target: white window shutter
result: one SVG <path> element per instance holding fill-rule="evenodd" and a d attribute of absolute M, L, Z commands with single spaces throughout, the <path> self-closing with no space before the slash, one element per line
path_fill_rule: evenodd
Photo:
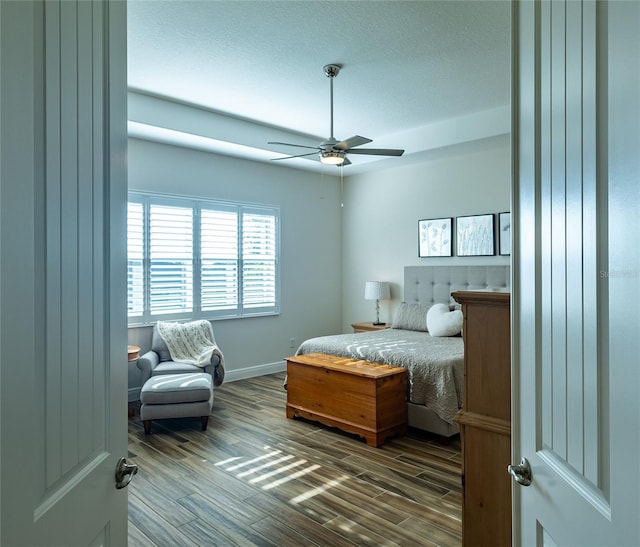
<path fill-rule="evenodd" d="M 242 291 L 242 304 L 244 309 L 272 307 L 276 306 L 276 262 L 277 244 L 276 219 L 273 214 L 264 214 L 249 212 L 244 212 L 242 219 L 242 278 L 243 282 Z"/>
<path fill-rule="evenodd" d="M 193 310 L 193 215 L 192 208 L 151 204 L 149 209 L 150 213 L 149 224 L 149 252 L 150 260 L 149 283 L 149 307 L 152 315 L 161 315 L 190 312 Z"/>
<path fill-rule="evenodd" d="M 201 292 L 201 311 L 234 310 L 238 307 L 239 280 L 238 255 L 238 214 L 234 211 L 226 211 L 201 209 L 200 236 L 201 274 L 200 288 Z"/>
<path fill-rule="evenodd" d="M 127 287 L 127 308 L 129 317 L 137 317 L 142 316 L 144 309 L 144 219 L 143 204 L 135 202 L 128 202 L 128 246 L 127 250 L 128 256 Z"/>
<path fill-rule="evenodd" d="M 153 323 L 158 320 L 207 319 L 277 314 L 279 310 L 279 208 L 208 200 L 197 200 L 132 192 L 130 197 L 128 216 L 128 312 L 130 325 Z"/>

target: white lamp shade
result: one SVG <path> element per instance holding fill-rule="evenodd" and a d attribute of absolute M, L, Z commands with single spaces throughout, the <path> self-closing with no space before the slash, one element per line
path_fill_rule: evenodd
<path fill-rule="evenodd" d="M 381 300 L 390 299 L 390 286 L 389 282 L 375 281 L 367 281 L 365 285 L 365 293 L 364 298 L 367 300 Z"/>

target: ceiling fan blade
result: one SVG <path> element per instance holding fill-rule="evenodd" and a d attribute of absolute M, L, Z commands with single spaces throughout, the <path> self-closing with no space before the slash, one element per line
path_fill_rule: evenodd
<path fill-rule="evenodd" d="M 342 150 L 350 150 L 351 148 L 372 142 L 372 140 L 358 135 L 354 135 L 356 136 L 351 137 L 336 144 L 333 147 Z"/>
<path fill-rule="evenodd" d="M 346 166 L 352 164 L 352 162 L 346 157 L 345 156 L 342 166 Z"/>
<path fill-rule="evenodd" d="M 295 158 L 310 156 L 319 154 L 315 150 L 314 152 L 298 155 L 289 156 L 285 157 L 277 158 L 271 158 L 271 161 L 285 160 Z"/>
<path fill-rule="evenodd" d="M 350 154 L 374 155 L 397 156 L 402 156 L 405 150 L 399 149 L 350 149 L 346 152 Z"/>
<path fill-rule="evenodd" d="M 297 147 L 318 150 L 319 152 L 320 148 L 319 147 L 315 147 L 303 145 L 281 142 L 275 142 L 271 141 L 266 144 L 277 145 L 281 145 Z"/>

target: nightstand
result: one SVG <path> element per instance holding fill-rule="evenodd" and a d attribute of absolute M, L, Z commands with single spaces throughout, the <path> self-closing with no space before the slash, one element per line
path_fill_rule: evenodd
<path fill-rule="evenodd" d="M 373 331 L 382 330 L 386 329 L 391 328 L 391 324 L 389 323 L 384 324 L 376 325 L 371 322 L 364 322 L 362 323 L 352 323 L 351 325 L 354 330 L 354 333 L 359 333 Z"/>

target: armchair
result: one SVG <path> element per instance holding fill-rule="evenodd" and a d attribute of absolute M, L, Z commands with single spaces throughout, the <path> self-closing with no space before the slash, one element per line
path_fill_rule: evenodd
<path fill-rule="evenodd" d="M 202 425 L 202 431 L 206 429 L 214 397 L 214 386 L 219 386 L 224 378 L 224 358 L 216 345 L 210 323 L 202 320 L 183 325 L 160 323 L 161 328 L 172 345 L 175 355 L 189 355 L 195 351 L 193 363 L 173 361 L 168 347 L 160 333 L 157 322 L 153 329 L 151 349 L 138 359 L 137 364 L 141 371 L 142 379 L 140 417 L 144 424 L 145 434 L 150 434 L 152 421 L 160 419 L 200 416 Z M 209 363 L 204 366 L 198 366 L 208 362 L 210 351 L 213 351 Z M 203 346 L 205 351 L 198 355 Z M 180 341 L 176 340 L 176 333 Z"/>
<path fill-rule="evenodd" d="M 223 379 L 218 377 L 219 373 L 218 366 L 220 362 L 219 356 L 215 354 L 212 356 L 211 363 L 204 368 L 187 363 L 173 362 L 168 348 L 154 324 L 151 350 L 147 352 L 138 359 L 137 365 L 141 372 L 141 377 L 142 385 L 153 376 L 172 374 L 197 373 L 205 372 L 211 375 L 213 380 Z"/>

